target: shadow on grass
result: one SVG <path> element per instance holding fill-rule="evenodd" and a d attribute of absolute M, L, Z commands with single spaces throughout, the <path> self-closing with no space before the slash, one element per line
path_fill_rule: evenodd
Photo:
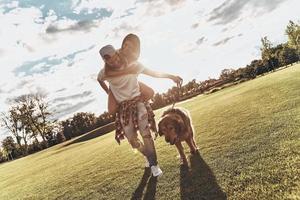
<path fill-rule="evenodd" d="M 154 200 L 155 198 L 157 182 L 157 177 L 155 177 L 151 176 L 151 169 L 149 168 L 145 168 L 144 173 L 140 182 L 138 186 L 132 195 L 131 200 L 142 200 L 140 199 L 149 200 Z M 147 186 L 144 196 L 143 198 L 143 192 L 146 186 Z M 150 180 L 149 178 L 150 176 Z"/>
<path fill-rule="evenodd" d="M 190 200 L 194 199 L 201 200 L 225 200 L 227 199 L 226 195 L 218 184 L 214 175 L 212 171 L 202 158 L 198 151 L 196 154 L 191 156 L 190 160 L 191 164 L 191 170 L 186 166 L 180 166 L 180 184 L 181 200 Z"/>

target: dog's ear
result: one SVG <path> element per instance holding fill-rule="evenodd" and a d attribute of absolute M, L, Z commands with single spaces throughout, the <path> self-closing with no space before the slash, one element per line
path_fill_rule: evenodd
<path fill-rule="evenodd" d="M 158 124 L 158 130 L 159 136 L 162 136 L 163 134 L 162 130 L 163 122 L 162 123 L 163 119 L 161 119 Z"/>

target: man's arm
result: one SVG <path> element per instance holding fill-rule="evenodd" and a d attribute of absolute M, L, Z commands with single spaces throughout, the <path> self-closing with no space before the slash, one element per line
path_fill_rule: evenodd
<path fill-rule="evenodd" d="M 105 82 L 101 80 L 98 80 L 99 83 L 103 90 L 108 94 L 109 93 L 109 89 Z"/>

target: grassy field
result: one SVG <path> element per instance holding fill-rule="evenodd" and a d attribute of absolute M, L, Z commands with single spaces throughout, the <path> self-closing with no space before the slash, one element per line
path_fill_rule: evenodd
<path fill-rule="evenodd" d="M 208 95 L 201 95 L 177 105 L 190 111 L 196 134 L 196 140 L 200 150 L 200 154 L 189 158 L 189 169 L 180 167 L 175 147 L 167 145 L 161 137 L 155 141 L 160 165 L 165 174 L 158 179 L 149 177 L 149 171 L 144 169 L 144 159 L 130 148 L 127 142 L 122 142 L 120 146 L 115 142 L 113 133 L 86 141 L 78 140 L 70 145 L 61 144 L 33 155 L 0 165 L 0 199 L 107 199 L 202 199 L 263 199 L 300 199 L 300 64 L 245 82 Z M 163 109 L 156 112 L 158 118 Z"/>

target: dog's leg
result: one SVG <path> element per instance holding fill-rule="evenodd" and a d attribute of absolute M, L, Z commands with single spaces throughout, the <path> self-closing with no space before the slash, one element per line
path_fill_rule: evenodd
<path fill-rule="evenodd" d="M 187 166 L 188 164 L 187 158 L 186 158 L 183 147 L 181 143 L 182 142 L 179 142 L 175 143 L 175 144 L 180 155 L 180 159 L 182 164 Z"/>
<path fill-rule="evenodd" d="M 192 143 L 193 143 L 196 150 L 198 150 L 199 149 L 195 142 L 194 136 L 192 139 Z"/>
<path fill-rule="evenodd" d="M 191 138 L 191 143 L 193 146 L 193 147 L 192 149 L 190 145 L 189 144 L 191 151 L 191 153 L 195 153 L 198 149 L 197 145 L 196 144 L 194 138 L 194 130 L 192 126 L 191 120 L 188 118 L 188 131 L 190 132 Z"/>
<path fill-rule="evenodd" d="M 188 145 L 190 149 L 191 154 L 192 154 L 196 153 L 198 149 L 197 146 L 195 146 L 194 138 L 192 137 L 189 138 L 185 140 Z"/>
<path fill-rule="evenodd" d="M 195 151 L 192 153 L 196 153 L 198 150 L 199 149 L 195 142 L 195 140 L 193 136 L 191 139 L 192 143 L 194 146 Z"/>
<path fill-rule="evenodd" d="M 192 155 L 193 154 L 197 152 L 199 148 L 198 147 L 195 142 L 194 137 L 194 131 L 190 121 L 189 122 L 189 130 L 191 134 L 190 133 L 191 136 L 190 141 L 191 139 L 191 143 L 193 147 L 192 149 L 190 145 L 189 144 Z"/>

